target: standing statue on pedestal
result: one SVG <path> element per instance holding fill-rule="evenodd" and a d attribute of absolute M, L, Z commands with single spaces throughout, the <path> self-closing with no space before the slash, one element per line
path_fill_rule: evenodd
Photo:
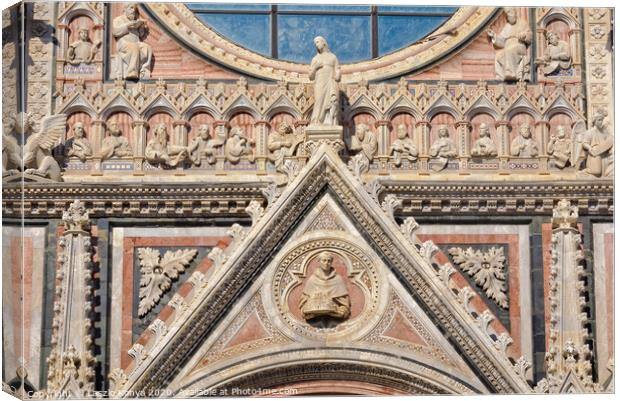
<path fill-rule="evenodd" d="M 495 69 L 497 79 L 508 81 L 520 81 L 529 80 L 530 64 L 530 51 L 529 47 L 532 41 L 532 33 L 526 21 L 518 19 L 516 9 L 512 8 L 505 8 L 507 23 L 498 35 L 490 29 L 487 33 L 496 51 L 495 60 Z"/>
<path fill-rule="evenodd" d="M 328 125 L 332 126 L 337 125 L 338 121 L 339 95 L 339 84 L 341 77 L 341 71 L 337 57 L 330 50 L 324 37 L 318 36 L 313 40 L 317 50 L 317 55 L 312 59 L 309 76 L 314 82 L 314 104 L 310 123 L 318 125 Z"/>
<path fill-rule="evenodd" d="M 152 58 L 152 49 L 150 45 L 142 42 L 147 30 L 147 21 L 139 17 L 138 6 L 132 3 L 125 7 L 124 14 L 117 17 L 113 20 L 113 34 L 117 41 L 117 73 L 119 78 L 128 79 L 132 79 L 149 78 Z"/>
<path fill-rule="evenodd" d="M 520 135 L 514 138 L 511 144 L 510 148 L 510 152 L 512 156 L 528 158 L 533 157 L 537 157 L 539 153 L 538 150 L 538 145 L 535 140 L 531 136 L 531 127 L 527 124 L 522 124 L 519 130 Z"/>
<path fill-rule="evenodd" d="M 95 57 L 99 47 L 101 44 L 101 40 L 93 44 L 90 39 L 89 34 L 89 29 L 86 27 L 80 27 L 78 30 L 78 40 L 69 45 L 67 51 L 67 56 L 69 64 L 74 65 L 78 65 L 82 63 L 86 64 L 90 64 Z"/>
<path fill-rule="evenodd" d="M 85 132 L 84 127 L 82 122 L 76 122 L 72 128 L 74 136 L 69 140 L 67 144 L 67 148 L 66 152 L 67 156 L 74 156 L 79 158 L 83 162 L 85 162 L 87 157 L 92 156 L 92 149 L 89 141 L 85 136 Z"/>
<path fill-rule="evenodd" d="M 579 169 L 582 174 L 598 177 L 608 177 L 613 175 L 613 153 L 614 141 L 604 121 L 607 114 L 605 110 L 598 110 L 594 115 L 592 119 L 593 125 L 589 130 L 580 132 L 576 131 L 576 161 L 575 166 Z"/>

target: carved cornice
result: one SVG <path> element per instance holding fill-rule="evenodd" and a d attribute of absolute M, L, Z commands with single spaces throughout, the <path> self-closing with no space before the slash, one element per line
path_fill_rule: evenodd
<path fill-rule="evenodd" d="M 272 59 L 246 49 L 224 38 L 199 20 L 187 6 L 181 3 L 153 3 L 143 5 L 158 22 L 180 41 L 205 57 L 212 59 L 235 70 L 260 78 L 270 80 L 284 80 L 288 82 L 308 82 L 308 65 Z M 416 43 L 403 49 L 376 59 L 342 66 L 342 83 L 384 79 L 423 69 L 452 53 L 473 38 L 475 34 L 483 28 L 495 14 L 497 9 L 488 7 L 461 7 L 447 22 L 426 37 L 437 35 L 435 39 Z M 456 35 L 445 34 L 451 27 L 456 29 Z"/>

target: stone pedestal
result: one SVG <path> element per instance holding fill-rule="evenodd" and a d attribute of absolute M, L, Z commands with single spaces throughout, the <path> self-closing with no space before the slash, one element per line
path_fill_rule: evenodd
<path fill-rule="evenodd" d="M 313 124 L 306 127 L 305 131 L 307 152 L 311 155 L 321 144 L 325 143 L 334 149 L 337 153 L 344 149 L 343 132 L 343 126 L 338 126 L 316 125 Z"/>

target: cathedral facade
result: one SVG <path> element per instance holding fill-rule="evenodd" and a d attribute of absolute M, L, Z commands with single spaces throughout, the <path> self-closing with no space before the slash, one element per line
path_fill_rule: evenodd
<path fill-rule="evenodd" d="M 3 390 L 21 398 L 175 397 L 330 394 L 370 395 L 613 392 L 614 357 L 613 192 L 613 8 L 543 8 L 343 6 L 69 2 L 23 2 L 3 11 L 3 171 L 2 208 Z"/>

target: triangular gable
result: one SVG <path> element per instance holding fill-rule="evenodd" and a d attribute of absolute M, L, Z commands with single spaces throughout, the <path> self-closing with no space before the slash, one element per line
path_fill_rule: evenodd
<path fill-rule="evenodd" d="M 165 338 L 150 348 L 141 363 L 129 373 L 127 382 L 121 390 L 146 391 L 164 388 L 215 328 L 226 313 L 270 264 L 276 250 L 284 244 L 310 208 L 318 202 L 327 191 L 339 204 L 369 247 L 374 250 L 406 290 L 470 366 L 474 367 L 490 391 L 502 393 L 522 393 L 531 391 L 530 387 L 504 354 L 497 351 L 483 324 L 476 325 L 475 321 L 456 300 L 451 290 L 438 279 L 439 267 L 421 253 L 400 230 L 398 226 L 366 191 L 362 183 L 351 174 L 335 152 L 324 144 L 319 148 L 299 174 L 256 222 L 238 247 L 210 280 L 207 288 L 191 301 L 186 313 L 173 322 Z M 307 364 L 304 368 L 310 368 L 312 364 Z M 314 356 L 322 353 L 316 350 Z M 478 317 L 487 319 L 487 315 Z"/>

